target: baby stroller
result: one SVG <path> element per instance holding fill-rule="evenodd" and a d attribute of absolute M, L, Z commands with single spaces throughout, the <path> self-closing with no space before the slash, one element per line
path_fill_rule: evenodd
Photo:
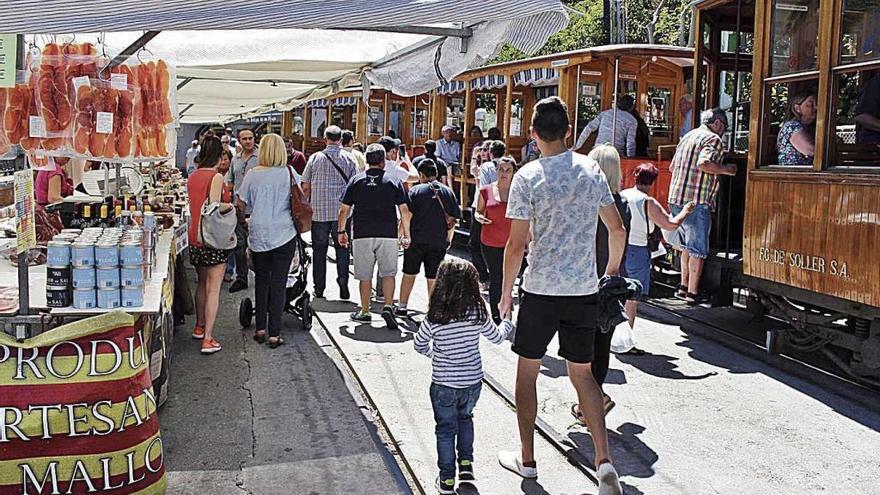
<path fill-rule="evenodd" d="M 286 300 L 285 311 L 297 317 L 301 322 L 304 330 L 310 331 L 312 327 L 313 310 L 311 306 L 311 296 L 307 290 L 307 276 L 311 262 L 311 258 L 307 251 L 303 241 L 299 239 L 296 252 L 289 269 L 286 287 Z M 249 298 L 245 298 L 240 304 L 239 319 L 243 328 L 249 327 L 255 314 L 254 302 Z M 251 264 L 250 255 L 247 262 Z"/>

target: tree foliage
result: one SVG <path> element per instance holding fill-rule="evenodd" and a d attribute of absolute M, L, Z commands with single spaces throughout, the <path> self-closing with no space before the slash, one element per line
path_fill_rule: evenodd
<path fill-rule="evenodd" d="M 570 21 L 568 27 L 552 36 L 536 56 L 565 52 L 604 44 L 604 35 L 602 26 L 603 0 L 562 0 L 562 3 L 584 15 L 569 13 Z M 648 43 L 647 27 L 660 0 L 624 0 L 626 8 L 626 43 Z M 680 13 L 689 4 L 688 0 L 665 0 L 660 10 L 658 21 L 655 27 L 655 43 L 677 45 L 679 39 Z M 524 53 L 506 45 L 491 63 L 498 63 L 529 58 Z M 685 20 L 689 22 L 690 17 L 687 13 Z"/>

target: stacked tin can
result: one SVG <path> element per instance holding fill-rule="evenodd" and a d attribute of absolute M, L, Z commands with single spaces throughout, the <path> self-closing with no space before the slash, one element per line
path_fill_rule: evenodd
<path fill-rule="evenodd" d="M 144 231 L 138 227 L 126 228 L 85 228 L 78 234 L 72 231 L 59 234 L 49 245 L 47 257 L 50 261 L 47 270 L 47 302 L 50 307 L 64 307 L 72 305 L 78 309 L 112 309 L 122 307 L 139 307 L 143 305 L 145 263 L 143 239 Z M 64 270 L 53 270 L 54 265 L 61 266 L 67 259 L 67 293 L 62 291 L 63 286 L 50 283 L 62 283 L 65 274 Z"/>

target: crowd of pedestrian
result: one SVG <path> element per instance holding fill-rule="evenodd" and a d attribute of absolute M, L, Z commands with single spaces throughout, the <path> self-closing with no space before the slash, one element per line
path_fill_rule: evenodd
<path fill-rule="evenodd" d="M 721 138 L 727 127 L 726 114 L 717 108 L 701 114 L 701 125 L 683 135 L 671 163 L 670 213 L 650 194 L 660 172 L 649 162 L 634 169 L 635 186 L 622 190 L 621 157 L 636 154 L 639 123 L 631 114 L 632 101 L 623 95 L 616 109 L 605 111 L 584 130 L 572 150 L 566 144 L 572 133 L 567 105 L 555 96 L 539 101 L 534 108 L 530 136 L 519 163 L 510 154 L 497 128 L 484 139 L 481 128 L 469 129 L 473 149 L 467 170 L 474 178 L 468 261 L 447 255 L 457 223 L 463 216 L 453 185 L 462 171 L 462 150 L 452 127 L 444 126 L 441 139 L 426 141 L 423 154 L 410 161 L 405 144 L 389 134 L 364 148 L 350 131 L 331 125 L 324 129 L 325 148 L 307 158 L 276 134 L 265 135 L 257 147 L 253 130 L 241 129 L 236 136 L 203 136 L 187 153 L 192 221 L 190 228 L 191 261 L 198 271 L 197 319 L 193 337 L 202 340 L 203 354 L 221 350 L 213 335 L 224 265 L 235 275 L 230 293 L 248 287 L 248 252 L 255 272 L 256 340 L 276 347 L 284 342 L 280 331 L 287 276 L 300 239 L 291 211 L 291 186 L 299 187 L 313 209 L 311 231 L 314 295 L 323 299 L 326 290 L 327 253 L 333 244 L 339 299 L 350 299 L 349 272 L 358 282 L 358 307 L 349 317 L 362 325 L 373 321 L 370 303 L 375 278 L 381 318 L 389 329 L 399 330 L 398 319 L 414 316 L 409 301 L 419 273 L 424 272 L 429 303 L 413 342 L 417 351 L 432 357 L 433 369 L 430 397 L 436 423 L 439 493 L 455 493 L 455 482 L 474 480 L 473 412 L 481 390 L 480 334 L 497 344 L 513 336 L 512 351 L 519 356 L 516 375 L 516 409 L 520 431 L 520 449 L 498 453 L 499 464 L 527 479 L 538 476 L 533 437 L 537 411 L 536 382 L 547 347 L 556 336 L 577 398 L 570 412 L 591 431 L 601 494 L 622 493 L 608 448 L 605 417 L 616 404 L 603 389 L 612 351 L 643 354 L 633 339 L 638 301 L 647 297 L 651 286 L 651 259 L 664 230 L 664 238 L 681 253 L 682 275 L 678 295 L 692 304 L 699 302 L 699 286 L 719 174 L 736 174 L 736 167 L 721 164 Z M 237 245 L 231 250 L 214 250 L 198 243 L 199 207 L 207 201 L 238 210 Z M 615 344 L 613 321 L 623 313 L 630 330 L 625 344 Z M 597 129 L 599 143 L 586 156 L 575 151 Z M 403 264 L 396 306 L 399 251 L 403 250 Z M 519 280 L 518 312 L 514 318 L 514 290 Z"/>

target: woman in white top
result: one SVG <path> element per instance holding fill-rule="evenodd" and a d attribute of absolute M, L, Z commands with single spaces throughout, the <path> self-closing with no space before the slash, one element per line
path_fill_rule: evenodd
<path fill-rule="evenodd" d="M 658 170 L 653 164 L 644 163 L 635 168 L 635 187 L 623 190 L 620 195 L 628 204 L 631 217 L 627 248 L 624 263 L 626 277 L 638 280 L 642 283 L 642 299 L 650 293 L 651 253 L 648 247 L 648 237 L 656 226 L 666 230 L 676 230 L 696 206 L 693 202 L 687 203 L 679 215 L 672 217 L 657 200 L 648 194 L 658 176 Z M 626 309 L 631 329 L 634 327 L 638 300 L 627 300 Z"/>

